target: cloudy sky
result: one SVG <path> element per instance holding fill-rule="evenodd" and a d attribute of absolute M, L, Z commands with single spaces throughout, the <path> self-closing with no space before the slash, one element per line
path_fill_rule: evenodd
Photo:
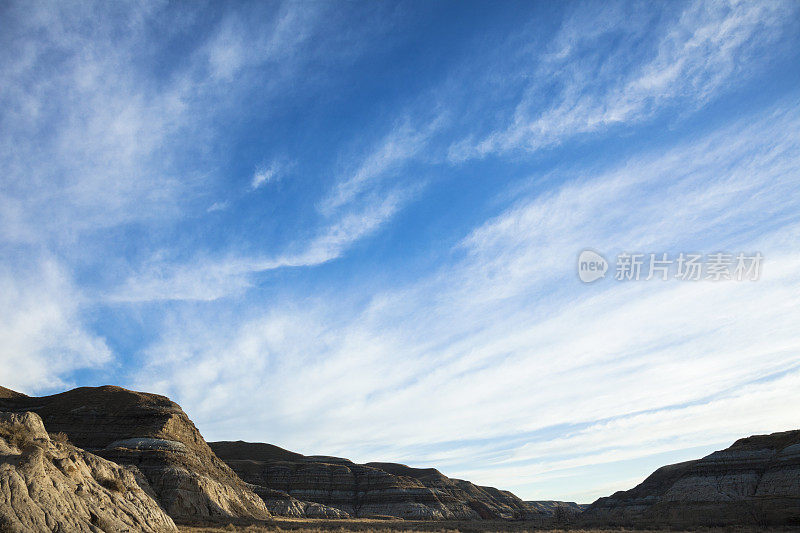
<path fill-rule="evenodd" d="M 111 384 L 165 394 L 181 404 L 208 439 L 268 441 L 304 453 L 435 466 L 448 475 L 509 489 L 525 498 L 586 501 L 634 485 L 659 465 L 700 456 L 746 435 L 800 427 L 800 3 L 774 2 L 429 2 L 81 3 L 3 2 L 0 18 L 0 384 L 38 396 L 77 386 Z M 614 280 L 614 260 L 620 252 L 713 254 L 720 251 L 764 255 L 759 281 Z M 606 277 L 588 285 L 577 278 L 577 255 L 586 247 L 600 252 L 612 263 Z"/>

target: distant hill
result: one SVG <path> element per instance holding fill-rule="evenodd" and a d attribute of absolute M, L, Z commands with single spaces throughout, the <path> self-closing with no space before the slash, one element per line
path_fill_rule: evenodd
<path fill-rule="evenodd" d="M 213 451 L 231 466 L 242 479 L 254 486 L 257 493 L 274 497 L 274 491 L 286 493 L 298 500 L 316 503 L 343 511 L 353 517 L 389 516 L 407 519 L 452 519 L 463 520 L 486 519 L 524 519 L 542 516 L 544 512 L 527 504 L 511 493 L 491 487 L 478 486 L 467 481 L 449 478 L 434 468 L 413 468 L 402 464 L 379 462 L 356 464 L 347 459 L 327 456 L 304 456 L 270 444 L 239 442 L 209 442 Z M 292 510 L 273 506 L 269 509 L 276 514 L 292 514 Z"/>
<path fill-rule="evenodd" d="M 555 516 L 557 509 L 565 509 L 566 511 L 575 515 L 579 514 L 590 505 L 588 504 L 578 504 L 574 502 L 569 502 L 549 500 L 543 500 L 539 501 L 527 501 L 528 504 L 536 508 L 540 509 L 549 516 Z"/>
<path fill-rule="evenodd" d="M 233 441 L 207 443 L 179 405 L 163 396 L 108 386 L 80 388 L 51 396 L 31 397 L 0 386 L 0 529 L 91 531 L 98 529 L 147 531 L 149 527 L 174 531 L 174 522 L 192 522 L 200 520 L 265 520 L 273 514 L 304 518 L 368 518 L 392 517 L 415 520 L 535 520 L 537 525 L 556 523 L 562 518 L 588 526 L 690 527 L 721 525 L 800 525 L 800 430 L 748 437 L 703 458 L 660 468 L 636 487 L 598 500 L 589 506 L 559 501 L 524 501 L 510 492 L 448 477 L 435 468 L 416 468 L 388 461 L 358 464 L 341 457 L 299 454 L 270 444 Z"/>
<path fill-rule="evenodd" d="M 764 435 L 758 435 L 740 439 L 727 449 L 715 452 L 701 459 L 661 467 L 636 487 L 597 500 L 581 516 L 587 523 L 621 525 L 668 525 L 676 527 L 741 524 L 770 525 L 800 525 L 800 430 Z"/>

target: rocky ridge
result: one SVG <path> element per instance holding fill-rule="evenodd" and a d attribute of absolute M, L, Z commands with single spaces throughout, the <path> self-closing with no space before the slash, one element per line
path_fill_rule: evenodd
<path fill-rule="evenodd" d="M 576 516 L 583 512 L 588 506 L 588 504 L 578 504 L 574 502 L 570 502 L 550 500 L 540 500 L 538 501 L 526 501 L 527 504 L 535 508 L 539 509 L 548 516 L 554 516 L 561 510 L 572 516 Z"/>
<path fill-rule="evenodd" d="M 178 532 L 172 520 L 138 484 L 133 473 L 118 465 L 77 448 L 66 442 L 51 439 L 38 415 L 30 412 L 16 413 L 0 412 L 0 530 L 11 533 L 50 532 L 96 532 L 100 531 L 156 533 L 161 532 Z"/>
<path fill-rule="evenodd" d="M 116 387 L 83 388 L 35 399 L 0 386 L 0 531 L 176 531 L 171 518 L 182 521 L 224 518 L 264 519 L 272 513 L 290 516 L 332 518 L 388 516 L 411 519 L 541 519 L 547 516 L 558 518 L 559 510 L 582 507 L 564 502 L 524 502 L 511 493 L 447 477 L 434 468 L 420 469 L 394 463 L 355 463 L 343 458 L 301 455 L 267 444 L 236 442 L 207 443 L 180 407 L 163 396 L 134 392 Z M 598 500 L 578 517 L 584 525 L 690 527 L 712 525 L 800 525 L 800 430 L 742 438 L 730 447 L 697 460 L 661 467 L 638 486 Z"/>
<path fill-rule="evenodd" d="M 467 481 L 448 478 L 435 469 L 418 469 L 395 463 L 378 463 L 356 464 L 346 459 L 323 456 L 305 456 L 268 444 L 237 442 L 210 442 L 211 449 L 260 494 L 264 497 L 271 509 L 278 514 L 286 514 L 269 501 L 276 493 L 285 494 L 294 499 L 311 502 L 343 512 L 352 517 L 388 516 L 409 519 L 441 519 L 462 520 L 485 519 L 520 519 L 538 516 L 542 513 L 510 493 L 490 487 L 480 487 Z"/>
<path fill-rule="evenodd" d="M 764 525 L 800 525 L 800 430 L 741 438 L 727 449 L 715 452 L 701 459 L 665 466 L 657 470 L 635 488 L 598 499 L 582 515 L 582 519 L 590 524 L 633 525 L 656 525 L 667 524 L 678 527 L 712 525 L 747 524 Z"/>
<path fill-rule="evenodd" d="M 176 520 L 223 517 L 264 519 L 271 516 L 265 504 L 230 468 L 213 453 L 192 422 L 177 404 L 162 396 L 131 391 L 118 387 L 106 386 L 94 388 L 85 387 L 50 396 L 30 397 L 9 391 L 0 393 L 0 411 L 33 411 L 41 417 L 49 431 L 65 433 L 72 444 L 118 464 L 132 467 L 141 486 L 152 493 L 165 511 Z"/>

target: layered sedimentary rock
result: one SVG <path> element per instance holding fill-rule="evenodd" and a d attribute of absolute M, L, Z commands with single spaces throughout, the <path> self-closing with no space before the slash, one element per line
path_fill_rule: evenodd
<path fill-rule="evenodd" d="M 259 485 L 254 485 L 250 484 L 251 489 L 262 498 L 270 512 L 276 515 L 300 518 L 314 518 L 337 519 L 351 518 L 348 513 L 340 509 L 314 502 L 302 501 L 282 491 L 272 489 Z"/>
<path fill-rule="evenodd" d="M 570 516 L 578 516 L 584 509 L 588 507 L 588 504 L 578 504 L 574 502 L 570 502 L 549 500 L 540 500 L 538 501 L 526 501 L 527 504 L 542 511 L 545 514 L 549 516 L 555 516 L 560 513 L 565 513 Z"/>
<path fill-rule="evenodd" d="M 274 491 L 287 494 L 293 498 L 341 510 L 354 517 L 389 516 L 410 519 L 510 519 L 528 518 L 541 514 L 511 493 L 490 487 L 480 487 L 466 481 L 448 478 L 435 469 L 417 469 L 395 463 L 380 463 L 356 464 L 346 459 L 322 456 L 304 456 L 268 444 L 239 442 L 209 443 L 216 454 L 225 461 L 267 501 L 274 497 Z"/>
<path fill-rule="evenodd" d="M 667 466 L 658 469 L 639 485 L 628 491 L 620 491 L 609 497 L 599 499 L 583 513 L 582 519 L 590 523 L 617 524 L 668 524 L 676 526 L 742 524 L 771 525 L 800 525 L 800 430 L 743 438 L 724 450 L 715 452 L 701 459 Z"/>
<path fill-rule="evenodd" d="M 12 533 L 51 532 L 176 532 L 177 528 L 171 519 L 138 484 L 133 474 L 123 467 L 77 448 L 66 442 L 51 440 L 39 416 L 31 412 L 17 413 L 0 412 L 0 531 Z"/>
<path fill-rule="evenodd" d="M 74 445 L 122 465 L 132 466 L 140 485 L 154 495 L 164 510 L 175 519 L 192 519 L 215 517 L 267 518 L 270 514 L 264 503 L 225 463 L 215 456 L 191 421 L 178 405 L 163 396 L 135 392 L 117 387 L 106 386 L 97 388 L 80 388 L 56 395 L 37 398 L 5 393 L 0 396 L 0 411 L 33 411 L 40 415 L 50 432 L 64 432 Z"/>

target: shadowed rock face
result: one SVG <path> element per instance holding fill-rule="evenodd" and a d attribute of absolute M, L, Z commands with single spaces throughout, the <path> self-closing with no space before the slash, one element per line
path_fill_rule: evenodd
<path fill-rule="evenodd" d="M 0 412 L 0 530 L 6 532 L 89 532 L 104 531 L 127 532 L 177 532 L 177 528 L 171 519 L 138 484 L 133 473 L 118 465 L 65 443 L 51 440 L 39 416 L 31 412 L 17 413 Z"/>
<path fill-rule="evenodd" d="M 268 444 L 239 442 L 209 443 L 216 454 L 225 461 L 246 481 L 256 487 L 256 492 L 265 496 L 265 501 L 274 497 L 274 491 L 287 494 L 294 498 L 339 509 L 354 517 L 389 516 L 410 519 L 507 519 L 528 518 L 541 514 L 511 493 L 490 487 L 480 487 L 466 481 L 448 478 L 435 469 L 417 469 L 395 463 L 369 463 L 361 466 L 346 459 L 321 456 L 304 456 Z"/>
<path fill-rule="evenodd" d="M 538 501 L 526 501 L 526 503 L 536 508 L 542 510 L 547 516 L 554 516 L 560 513 L 569 516 L 576 516 L 583 512 L 588 506 L 588 504 L 578 504 L 574 502 L 570 502 L 550 500 L 540 500 Z"/>
<path fill-rule="evenodd" d="M 140 484 L 155 495 L 163 508 L 175 519 L 192 519 L 208 517 L 225 517 L 266 518 L 269 513 L 262 499 L 252 492 L 225 463 L 215 456 L 194 425 L 177 404 L 162 396 L 131 391 L 117 387 L 106 386 L 95 388 L 86 387 L 47 397 L 27 397 L 22 395 L 0 394 L 0 411 L 33 411 L 40 415 L 50 432 L 65 432 L 73 444 L 119 464 L 137 467 Z"/>
<path fill-rule="evenodd" d="M 599 499 L 586 510 L 581 517 L 589 523 L 618 524 L 669 524 L 678 526 L 742 524 L 770 525 L 800 524 L 800 430 L 765 435 L 759 435 L 741 439 L 725 450 L 715 452 L 701 459 L 667 466 L 658 469 L 639 485 L 628 491 L 620 491 L 609 497 Z"/>

